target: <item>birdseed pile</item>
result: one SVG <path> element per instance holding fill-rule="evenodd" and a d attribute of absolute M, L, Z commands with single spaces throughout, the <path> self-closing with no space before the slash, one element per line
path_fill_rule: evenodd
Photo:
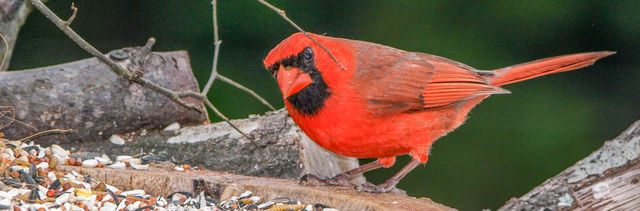
<path fill-rule="evenodd" d="M 153 196 L 148 194 L 143 190 L 121 190 L 117 188 L 117 184 L 111 185 L 73 171 L 67 172 L 56 170 L 57 165 L 70 165 L 101 168 L 112 168 L 117 169 L 132 168 L 140 170 L 150 169 L 150 164 L 141 159 L 130 156 L 117 156 L 114 161 L 105 155 L 88 158 L 87 154 L 81 155 L 72 154 L 58 145 L 53 145 L 49 147 L 41 147 L 32 143 L 10 142 L 3 140 L 0 144 L 0 158 L 2 162 L 0 166 L 0 210 L 29 211 L 64 210 L 97 210 L 102 211 L 115 210 L 119 211 L 184 210 L 265 210 L 280 211 L 293 210 L 316 211 L 337 211 L 323 204 L 303 204 L 299 201 L 283 198 L 264 200 L 248 191 L 238 196 L 234 196 L 223 201 L 207 196 L 204 192 L 198 193 L 182 192 L 168 193 L 164 196 Z M 189 165 L 175 165 L 173 171 L 187 171 L 194 170 Z"/>

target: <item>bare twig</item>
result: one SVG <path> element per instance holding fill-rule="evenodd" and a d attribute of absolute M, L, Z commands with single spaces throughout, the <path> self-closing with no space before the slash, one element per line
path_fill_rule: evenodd
<path fill-rule="evenodd" d="M 178 97 L 192 97 L 202 101 L 207 106 L 219 117 L 221 118 L 227 123 L 235 130 L 241 134 L 243 136 L 249 140 L 257 147 L 261 149 L 262 149 L 252 138 L 238 128 L 232 123 L 231 122 L 229 118 L 228 118 L 223 114 L 210 102 L 206 96 L 202 95 L 202 94 L 191 91 L 184 91 L 182 92 L 177 92 L 176 95 Z"/>
<path fill-rule="evenodd" d="M 36 131 L 38 131 L 38 129 L 31 125 L 16 119 L 15 116 L 15 108 L 12 106 L 0 106 L 0 109 L 8 109 L 0 111 L 0 117 L 7 118 L 5 119 L 9 119 L 9 122 L 5 124 L 0 124 L 0 130 L 10 125 L 15 122 L 19 123 Z M 7 116 L 7 113 L 10 113 L 10 116 Z"/>
<path fill-rule="evenodd" d="M 218 78 L 231 85 L 239 89 L 248 93 L 257 99 L 262 103 L 274 111 L 277 110 L 273 106 L 260 96 L 250 89 L 222 75 L 218 74 L 217 67 L 220 46 L 222 41 L 219 38 L 217 19 L 217 0 L 212 0 L 212 14 L 213 12 L 212 18 L 214 33 L 214 54 L 212 68 L 210 76 L 208 80 L 201 93 L 202 95 L 206 96 L 216 78 Z"/>
<path fill-rule="evenodd" d="M 46 17 L 52 22 L 81 48 L 101 61 L 109 66 L 118 74 L 128 78 L 132 75 L 128 70 L 111 60 L 105 56 L 81 37 L 62 20 L 54 13 L 39 0 L 29 0 L 34 6 L 37 9 Z"/>
<path fill-rule="evenodd" d="M 66 22 L 65 20 L 65 25 L 67 26 L 71 25 L 71 24 L 75 18 L 77 14 L 78 9 L 72 1 L 71 7 L 70 7 L 73 11 L 72 15 L 70 17 Z"/>
<path fill-rule="evenodd" d="M 0 130 L 12 124 L 15 120 L 15 110 L 13 106 L 0 106 L 0 109 L 9 109 L 0 111 L 0 117 L 5 117 L 3 118 L 9 119 L 9 122 L 5 124 L 0 124 Z M 7 113 L 11 114 L 11 116 L 7 116 Z"/>
<path fill-rule="evenodd" d="M 228 118 L 224 115 L 207 99 L 205 99 L 204 102 L 209 108 L 213 110 L 216 115 L 220 117 L 226 122 L 235 130 L 237 131 L 243 136 L 252 142 L 257 148 L 262 149 L 264 149 L 256 143 L 255 140 L 243 132 L 233 124 L 232 124 Z"/>
<path fill-rule="evenodd" d="M 274 111 L 276 110 L 273 106 L 260 96 L 250 89 L 226 77 L 218 73 L 217 78 L 239 89 L 248 93 L 257 99 L 262 103 Z"/>
<path fill-rule="evenodd" d="M 2 33 L 0 33 L 0 37 L 1 37 L 5 45 L 5 54 L 4 54 L 1 62 L 0 63 L 0 72 L 2 72 L 2 68 L 9 53 L 9 46 L 8 42 Z"/>
<path fill-rule="evenodd" d="M 38 129 L 28 124 L 23 122 L 16 119 L 15 118 L 15 108 L 12 106 L 0 106 L 0 109 L 9 109 L 0 111 L 0 117 L 2 117 L 6 118 L 10 120 L 10 122 L 6 124 L 0 124 L 0 130 L 10 125 L 14 122 L 17 122 L 22 124 L 37 131 L 38 131 Z M 41 131 L 18 140 L 15 140 L 20 142 L 39 136 L 46 135 L 56 133 L 66 133 L 71 131 L 71 129 L 48 129 L 50 130 Z M 0 139 L 2 139 L 4 134 L 0 133 Z M 8 113 L 12 114 L 9 116 L 7 116 L 7 112 Z"/>
<path fill-rule="evenodd" d="M 188 104 L 176 96 L 175 92 L 169 90 L 143 78 L 134 78 L 132 72 L 112 60 L 107 57 L 77 34 L 76 32 L 67 25 L 67 22 L 62 20 L 39 0 L 29 0 L 34 6 L 37 9 L 46 17 L 51 21 L 62 31 L 80 47 L 110 67 L 113 71 L 129 80 L 151 89 L 159 93 L 168 97 L 183 107 L 200 112 L 204 112 L 197 106 Z"/>
<path fill-rule="evenodd" d="M 39 136 L 47 135 L 52 134 L 57 134 L 55 133 L 62 134 L 67 133 L 73 131 L 70 129 L 48 129 L 50 130 L 41 131 L 37 133 L 31 135 L 21 139 L 15 141 L 21 142 Z"/>
<path fill-rule="evenodd" d="M 115 72 L 133 82 L 137 83 L 154 91 L 168 97 L 180 105 L 186 108 L 200 112 L 203 112 L 198 106 L 184 102 L 180 97 L 193 97 L 203 102 L 214 111 L 216 115 L 225 120 L 228 124 L 253 143 L 259 148 L 261 148 L 253 139 L 240 130 L 230 122 L 228 118 L 218 111 L 212 103 L 207 99 L 205 95 L 190 91 L 176 92 L 160 86 L 152 82 L 140 77 L 134 77 L 131 71 L 130 71 L 107 57 L 94 47 L 87 42 L 81 37 L 62 20 L 39 0 L 29 0 L 41 13 L 51 21 L 62 31 L 85 51 L 94 56 L 99 60 L 109 66 Z M 152 43 L 156 40 L 152 38 L 146 43 Z"/>
<path fill-rule="evenodd" d="M 346 69 L 333 55 L 330 50 L 325 47 L 317 41 L 314 38 L 307 34 L 307 32 L 305 31 L 294 22 L 286 15 L 285 11 L 274 6 L 264 0 L 256 0 L 266 6 L 277 13 L 279 15 L 286 21 L 295 28 L 309 38 L 318 45 L 329 54 L 330 57 L 338 64 L 341 69 L 346 70 Z"/>
<path fill-rule="evenodd" d="M 217 7 L 217 2 L 216 0 L 212 0 L 212 19 L 214 31 L 214 54 L 211 73 L 209 78 L 201 93 L 206 96 L 212 85 L 218 73 L 217 72 L 217 63 L 219 54 L 219 50 L 221 42 L 222 42 L 219 38 L 218 31 L 217 16 L 217 12 L 216 5 Z"/>

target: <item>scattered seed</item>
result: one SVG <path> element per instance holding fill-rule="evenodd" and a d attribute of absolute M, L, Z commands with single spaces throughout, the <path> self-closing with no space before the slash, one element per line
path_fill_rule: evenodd
<path fill-rule="evenodd" d="M 118 198 L 115 193 L 108 189 L 107 190 L 107 191 L 112 198 L 114 199 L 115 203 L 116 204 L 120 204 L 119 200 L 118 199 Z"/>
<path fill-rule="evenodd" d="M 31 190 L 28 198 L 31 203 L 35 202 L 35 200 L 39 200 L 40 198 L 39 194 L 37 189 L 32 189 L 34 190 Z"/>
<path fill-rule="evenodd" d="M 35 186 L 36 182 L 29 174 L 28 174 L 22 170 L 20 170 L 20 174 L 23 181 L 24 179 L 25 183 L 30 184 L 34 184 Z"/>
<path fill-rule="evenodd" d="M 35 177 L 39 175 L 37 175 L 36 165 L 33 163 L 32 162 L 29 168 L 29 176 L 32 176 L 30 177 L 35 178 Z"/>
<path fill-rule="evenodd" d="M 135 209 L 135 211 L 143 211 L 147 209 L 152 210 L 156 209 L 155 208 L 155 206 L 148 205 L 150 206 L 145 206 Z"/>
<path fill-rule="evenodd" d="M 34 211 L 49 210 L 110 210 L 127 211 L 206 210 L 265 210 L 280 211 L 291 210 L 298 211 L 302 210 L 306 211 L 321 210 L 326 211 L 335 209 L 319 204 L 304 204 L 286 197 L 282 197 L 267 201 L 249 191 L 225 200 L 218 200 L 202 192 L 198 194 L 182 191 L 171 193 L 166 197 L 149 195 L 143 190 L 135 190 L 123 191 L 90 177 L 74 171 L 70 172 L 62 172 L 54 169 L 58 163 L 87 167 L 107 165 L 111 168 L 121 169 L 129 167 L 139 169 L 148 169 L 153 162 L 163 161 L 160 157 L 150 154 L 143 156 L 139 159 L 128 156 L 118 156 L 114 164 L 109 157 L 95 153 L 76 153 L 72 155 L 61 147 L 57 145 L 45 148 L 33 144 L 15 143 L 12 148 L 8 143 L 4 143 L 8 147 L 0 150 L 9 165 L 7 169 L 7 173 L 0 181 L 7 185 L 0 193 L 0 210 L 30 210 Z M 184 164 L 173 166 L 184 171 L 197 171 L 201 168 Z"/>
<path fill-rule="evenodd" d="M 189 197 L 193 197 L 192 193 L 183 191 L 177 191 L 179 192 L 174 192 L 168 195 L 167 198 L 174 198 L 172 197 L 176 194 L 181 194 L 185 196 L 191 198 Z"/>
<path fill-rule="evenodd" d="M 37 152 L 41 151 L 39 150 L 41 149 L 37 146 L 33 145 L 31 146 L 27 146 L 22 148 L 23 151 L 30 152 L 31 150 L 35 150 Z"/>

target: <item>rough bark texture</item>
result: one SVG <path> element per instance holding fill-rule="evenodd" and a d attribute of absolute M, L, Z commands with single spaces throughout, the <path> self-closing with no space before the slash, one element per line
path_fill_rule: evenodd
<path fill-rule="evenodd" d="M 4 35 L 7 40 L 9 44 L 8 48 L 9 48 L 8 54 L 4 55 L 7 47 L 3 42 L 0 42 L 0 55 L 7 57 L 6 58 L 5 65 L 0 68 L 0 72 L 7 70 L 9 66 L 9 62 L 13 51 L 20 28 L 24 23 L 29 13 L 32 11 L 33 7 L 25 1 L 21 0 L 2 0 L 0 3 L 0 32 Z M 0 56 L 0 61 L 2 58 Z"/>
<path fill-rule="evenodd" d="M 453 209 L 434 202 L 427 198 L 415 198 L 404 195 L 387 193 L 383 194 L 373 194 L 360 192 L 348 187 L 324 186 L 300 186 L 297 181 L 268 178 L 242 176 L 225 173 L 204 171 L 184 172 L 169 171 L 161 169 L 155 169 L 148 171 L 124 170 L 118 170 L 102 168 L 88 168 L 65 166 L 61 166 L 57 169 L 69 171 L 74 170 L 80 173 L 115 186 L 121 189 L 143 189 L 148 193 L 156 195 L 165 195 L 177 191 L 197 192 L 205 190 L 218 199 L 225 200 L 233 196 L 237 196 L 247 190 L 267 200 L 283 197 L 301 201 L 303 203 L 321 203 L 342 210 L 356 210 L 360 211 L 375 210 L 391 210 L 395 211 L 406 210 L 431 210 L 436 211 Z"/>
<path fill-rule="evenodd" d="M 231 121 L 239 128 L 253 138 L 262 149 L 258 149 L 255 145 L 241 135 L 224 122 L 206 125 L 187 127 L 172 132 L 154 131 L 147 131 L 142 136 L 139 132 L 125 135 L 126 141 L 124 145 L 117 145 L 107 142 L 62 143 L 63 147 L 83 152 L 93 152 L 104 153 L 113 158 L 118 155 L 131 155 L 143 152 L 152 154 L 160 158 L 180 164 L 190 164 L 217 171 L 227 171 L 235 174 L 293 179 L 297 179 L 304 174 L 311 173 L 326 177 L 333 176 L 338 173 L 358 166 L 357 159 L 342 157 L 329 152 L 318 146 L 305 135 L 286 114 L 284 109 L 261 116 L 255 116 L 251 118 Z M 363 177 L 357 177 L 352 182 L 359 183 L 365 182 Z"/>
<path fill-rule="evenodd" d="M 549 179 L 542 184 L 520 198 L 514 198 L 507 202 L 500 210 L 542 210 L 546 209 L 555 210 L 640 210 L 640 121 L 637 121 L 615 139 L 608 141 L 599 149 L 554 177 Z"/>
<path fill-rule="evenodd" d="M 38 138 L 38 143 L 44 144 L 65 141 L 85 141 L 102 140 L 112 134 L 129 132 L 144 128 L 156 128 L 163 127 L 173 122 L 190 123 L 201 123 L 207 120 L 206 114 L 185 109 L 164 96 L 136 84 L 131 83 L 112 72 L 108 67 L 94 58 L 69 63 L 46 67 L 20 71 L 0 72 L 0 106 L 14 106 L 16 119 L 35 127 L 40 131 L 54 128 L 74 130 L 66 135 L 54 135 Z M 109 55 L 121 59 L 119 63 L 133 70 L 143 71 L 143 77 L 171 90 L 189 90 L 198 91 L 198 85 L 192 73 L 187 53 L 183 51 L 160 53 L 149 53 L 149 49 L 137 48 L 126 48 L 121 50 L 114 51 Z M 38 131 L 15 122 L 2 130 L 7 139 L 20 139 Z M 0 125 L 8 124 L 8 118 L 0 118 Z M 185 99 L 190 103 L 201 103 L 192 99 Z"/>

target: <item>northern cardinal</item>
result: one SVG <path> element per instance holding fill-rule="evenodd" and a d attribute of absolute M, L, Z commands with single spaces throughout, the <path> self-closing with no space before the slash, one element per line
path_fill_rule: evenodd
<path fill-rule="evenodd" d="M 275 77 L 282 93 L 287 111 L 295 122 L 311 139 L 324 148 L 339 155 L 358 158 L 377 158 L 377 160 L 327 179 L 322 179 L 309 174 L 306 179 L 312 178 L 327 184 L 347 185 L 350 177 L 374 169 L 393 166 L 396 156 L 409 154 L 413 159 L 396 174 L 380 185 L 366 184 L 358 188 L 368 192 L 387 192 L 395 189 L 395 185 L 407 174 L 421 163 L 427 163 L 431 146 L 436 140 L 460 126 L 465 120 L 470 110 L 489 95 L 511 93 L 500 86 L 549 74 L 573 70 L 590 65 L 600 58 L 616 53 L 606 51 L 582 53 L 547 58 L 490 71 L 483 71 L 443 57 L 417 52 L 409 52 L 378 44 L 362 41 L 308 34 L 325 47 L 345 68 L 341 68 L 322 47 L 301 33 L 295 33 L 273 48 L 263 62 L 265 66 Z"/>

